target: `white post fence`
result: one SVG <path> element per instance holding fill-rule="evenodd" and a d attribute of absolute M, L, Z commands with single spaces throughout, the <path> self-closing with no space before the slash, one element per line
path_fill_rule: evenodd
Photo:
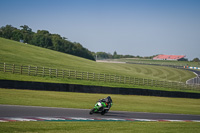
<path fill-rule="evenodd" d="M 181 82 L 171 82 L 164 80 L 166 81 L 161 81 L 150 79 L 139 78 L 127 76 L 114 75 L 110 74 L 103 74 L 99 73 L 97 74 L 93 72 L 84 72 L 68 70 L 62 70 L 35 66 L 37 67 L 29 66 L 18 65 L 12 64 L 0 63 L 0 71 L 1 71 L 5 73 L 19 74 L 23 75 L 36 76 L 40 76 L 45 77 L 45 76 L 57 78 L 68 78 L 84 80 L 99 81 L 107 82 L 111 82 L 125 84 L 129 84 L 143 86 L 157 87 L 166 88 L 172 88 L 183 90 L 196 90 L 200 91 L 200 83 L 199 78 L 194 79 L 199 81 L 195 82 L 198 84 L 188 84 Z"/>

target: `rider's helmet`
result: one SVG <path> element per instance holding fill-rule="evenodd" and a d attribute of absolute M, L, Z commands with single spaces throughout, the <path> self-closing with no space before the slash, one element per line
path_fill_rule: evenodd
<path fill-rule="evenodd" d="M 109 96 L 106 98 L 106 102 L 111 102 L 112 101 L 110 96 Z"/>
<path fill-rule="evenodd" d="M 110 102 L 108 101 L 110 100 L 106 98 L 106 103 Z"/>

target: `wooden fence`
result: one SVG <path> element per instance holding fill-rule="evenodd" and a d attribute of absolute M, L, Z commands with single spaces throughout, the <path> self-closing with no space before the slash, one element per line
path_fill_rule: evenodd
<path fill-rule="evenodd" d="M 37 67 L 29 66 L 19 65 L 3 63 L 0 63 L 0 71 L 7 72 L 15 74 L 27 75 L 32 76 L 39 76 L 46 77 L 44 76 L 59 78 L 67 78 L 84 80 L 99 81 L 117 83 L 128 84 L 146 86 L 156 87 L 169 88 L 174 88 L 182 90 L 199 90 L 200 92 L 200 85 L 194 85 L 188 84 L 181 82 L 176 82 L 162 81 L 150 79 L 139 78 L 123 76 L 107 74 L 95 73 L 87 72 L 83 72 L 72 70 L 64 70 L 49 68 L 45 67 L 41 67 L 35 66 Z"/>

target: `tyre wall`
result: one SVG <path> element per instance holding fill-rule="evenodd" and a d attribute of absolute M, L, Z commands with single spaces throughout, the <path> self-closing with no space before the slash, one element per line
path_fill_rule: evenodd
<path fill-rule="evenodd" d="M 34 82 L 27 81 L 23 81 L 5 80 L 0 80 L 0 88 L 13 89 L 20 89 L 35 90 L 54 91 L 72 92 L 91 93 L 110 94 L 132 95 L 154 96 L 167 97 L 187 98 L 200 98 L 200 93 L 188 93 L 184 92 L 168 91 L 152 90 L 148 89 L 128 88 L 120 88 L 108 87 L 96 86 L 78 85 L 74 84 L 54 83 Z"/>

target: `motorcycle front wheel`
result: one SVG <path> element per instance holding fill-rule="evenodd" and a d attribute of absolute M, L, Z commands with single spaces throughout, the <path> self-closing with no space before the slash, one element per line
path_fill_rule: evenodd
<path fill-rule="evenodd" d="M 92 109 L 89 113 L 91 116 L 93 114 L 95 109 Z"/>

